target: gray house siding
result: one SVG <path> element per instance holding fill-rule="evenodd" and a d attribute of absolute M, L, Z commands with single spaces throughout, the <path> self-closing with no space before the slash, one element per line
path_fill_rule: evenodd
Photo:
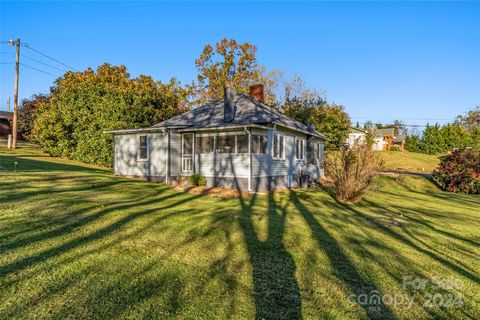
<path fill-rule="evenodd" d="M 114 170 L 116 175 L 145 178 L 157 181 L 164 181 L 166 173 L 165 169 L 167 152 L 166 149 L 166 134 L 160 133 L 155 133 L 153 134 L 146 134 L 149 148 L 148 149 L 148 159 L 144 160 L 139 159 L 138 155 L 139 149 L 139 136 L 143 134 L 129 134 L 115 135 L 115 147 Z"/>
<path fill-rule="evenodd" d="M 168 174 L 168 183 L 194 173 L 199 173 L 207 178 L 207 185 L 248 190 L 249 186 L 248 181 L 250 174 L 250 155 L 246 153 L 212 153 L 206 154 L 194 153 L 194 163 L 192 172 L 182 172 L 182 134 L 170 129 L 170 133 L 119 134 L 115 135 L 115 159 L 114 164 L 115 174 L 124 176 L 144 178 L 150 180 L 165 182 L 165 178 Z M 251 154 L 251 180 L 250 187 L 252 191 L 262 191 L 299 186 L 303 184 L 301 177 L 302 173 L 306 173 L 315 178 L 322 176 L 321 168 L 322 160 L 314 159 L 315 144 L 320 144 L 320 153 L 323 158 L 323 140 L 311 137 L 307 139 L 307 135 L 300 133 L 278 128 L 271 128 L 266 130 L 252 129 L 251 135 L 268 135 L 267 154 Z M 278 159 L 273 158 L 273 142 L 275 133 L 283 135 L 285 140 L 284 158 Z M 148 140 L 149 160 L 139 160 L 139 135 L 146 135 Z M 295 143 L 296 139 L 302 139 L 304 143 L 304 159 L 296 159 L 296 150 Z M 246 131 L 196 133 L 195 136 L 210 136 L 244 134 Z M 169 173 L 166 172 L 167 158 L 169 159 Z"/>
<path fill-rule="evenodd" d="M 307 161 L 305 160 L 297 160 L 295 152 L 295 139 L 304 139 L 304 154 L 306 154 L 306 143 L 307 139 L 306 135 L 299 134 L 295 134 L 286 130 L 278 129 L 271 129 L 263 133 L 264 134 L 268 134 L 267 154 L 252 154 L 252 177 L 286 176 L 296 174 L 300 174 Z M 275 133 L 283 135 L 285 140 L 285 155 L 284 159 L 273 159 L 273 138 Z M 261 134 L 263 132 L 255 131 L 253 134 Z"/>

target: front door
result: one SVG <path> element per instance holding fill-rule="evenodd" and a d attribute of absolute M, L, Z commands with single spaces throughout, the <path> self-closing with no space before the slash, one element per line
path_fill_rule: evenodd
<path fill-rule="evenodd" d="M 192 133 L 186 133 L 182 134 L 182 172 L 189 173 L 187 172 L 192 172 L 193 168 L 193 143 L 194 137 Z"/>

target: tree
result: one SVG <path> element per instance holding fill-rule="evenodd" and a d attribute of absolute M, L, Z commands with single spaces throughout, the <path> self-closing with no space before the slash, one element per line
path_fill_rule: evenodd
<path fill-rule="evenodd" d="M 83 72 L 68 72 L 62 77 L 56 80 L 55 86 L 51 88 L 51 98 L 49 103 L 40 109 L 35 122 L 34 133 L 39 145 L 48 153 L 54 156 L 60 156 L 74 159 L 89 163 L 105 165 L 111 165 L 113 154 L 112 135 L 102 133 L 105 130 L 146 127 L 160 122 L 185 111 L 183 102 L 188 94 L 188 89 L 182 88 L 174 78 L 167 84 L 153 81 L 151 77 L 142 75 L 136 78 L 130 78 L 125 66 L 113 66 L 105 64 L 97 68 L 96 72 L 90 68 Z"/>
<path fill-rule="evenodd" d="M 475 108 L 469 111 L 464 115 L 460 115 L 456 117 L 455 123 L 463 127 L 468 131 L 470 132 L 476 129 L 480 129 L 480 106 L 476 106 Z"/>
<path fill-rule="evenodd" d="M 405 139 L 405 149 L 411 152 L 420 152 L 421 150 L 421 141 L 418 135 L 407 135 Z"/>
<path fill-rule="evenodd" d="M 437 154 L 442 152 L 446 150 L 445 147 L 445 143 L 440 130 L 442 128 L 437 124 L 431 126 L 427 124 L 427 127 L 425 128 L 423 136 L 421 142 L 421 148 L 424 153 L 431 154 Z"/>
<path fill-rule="evenodd" d="M 247 42 L 242 44 L 233 39 L 224 39 L 215 44 L 215 48 L 208 44 L 204 48 L 198 59 L 195 62 L 198 73 L 194 92 L 195 98 L 194 104 L 203 104 L 213 100 L 223 98 L 224 85 L 228 82 L 235 91 L 249 94 L 249 86 L 260 83 L 264 84 L 265 96 L 265 102 L 270 105 L 274 105 L 276 101 L 273 91 L 275 87 L 275 81 L 271 81 L 275 76 L 275 72 L 269 74 L 264 67 L 258 65 L 256 57 L 257 46 Z"/>
<path fill-rule="evenodd" d="M 341 144 L 345 142 L 351 126 L 349 116 L 344 110 L 343 106 L 332 104 L 328 104 L 326 100 L 320 97 L 308 98 L 303 98 L 295 97 L 291 98 L 287 96 L 281 107 L 282 112 L 288 116 L 306 125 L 313 125 L 315 129 L 330 138 L 331 140 L 326 142 L 325 147 L 328 149 L 338 148 Z"/>
<path fill-rule="evenodd" d="M 43 107 L 49 103 L 50 96 L 43 94 L 36 94 L 28 99 L 22 99 L 19 111 L 18 124 L 18 133 L 26 139 L 31 142 L 35 142 L 35 137 L 32 132 L 34 125 L 35 120 L 37 116 L 38 110 Z"/>

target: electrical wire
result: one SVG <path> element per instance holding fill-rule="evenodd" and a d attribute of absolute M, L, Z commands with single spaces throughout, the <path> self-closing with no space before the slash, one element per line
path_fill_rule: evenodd
<path fill-rule="evenodd" d="M 43 53 L 33 48 L 26 43 L 23 43 L 22 45 L 27 48 L 47 58 L 68 68 L 74 71 L 79 71 L 74 68 L 58 60 Z"/>
<path fill-rule="evenodd" d="M 63 72 L 66 72 L 67 70 L 56 67 L 48 64 L 36 59 L 30 57 L 23 54 L 20 54 L 22 57 L 33 61 L 38 63 L 49 67 Z"/>
<path fill-rule="evenodd" d="M 43 70 L 27 65 L 23 63 L 18 63 L 23 66 L 37 71 L 51 76 L 56 77 L 55 75 Z"/>

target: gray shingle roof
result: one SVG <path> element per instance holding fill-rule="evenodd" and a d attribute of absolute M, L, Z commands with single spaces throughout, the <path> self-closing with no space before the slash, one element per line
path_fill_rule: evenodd
<path fill-rule="evenodd" d="M 313 129 L 285 115 L 278 110 L 268 106 L 259 101 L 241 93 L 234 93 L 234 104 L 236 108 L 234 119 L 229 122 L 225 122 L 224 117 L 224 100 L 217 100 L 203 106 L 198 107 L 190 111 L 155 125 L 151 128 L 160 128 L 165 127 L 172 128 L 213 128 L 237 125 L 270 124 L 276 124 L 290 129 L 300 131 L 324 138 L 326 137 Z"/>
<path fill-rule="evenodd" d="M 389 136 L 394 137 L 394 128 L 383 128 L 381 129 L 374 129 L 373 131 L 373 135 L 376 137 L 380 137 Z"/>

